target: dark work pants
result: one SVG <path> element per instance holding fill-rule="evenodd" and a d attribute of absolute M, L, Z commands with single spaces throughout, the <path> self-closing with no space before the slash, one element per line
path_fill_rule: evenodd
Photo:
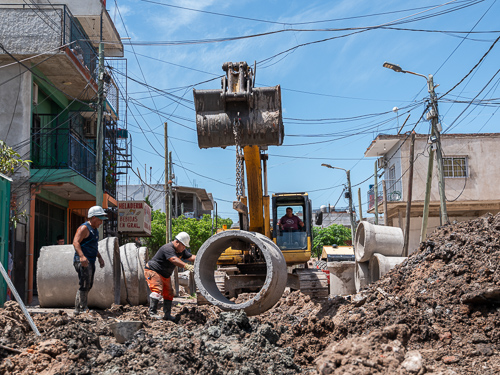
<path fill-rule="evenodd" d="M 82 267 L 80 262 L 74 262 L 74 267 L 78 274 L 79 282 L 79 291 L 90 291 L 93 285 L 94 276 L 95 272 L 95 262 L 89 262 L 89 265 L 86 267 Z"/>

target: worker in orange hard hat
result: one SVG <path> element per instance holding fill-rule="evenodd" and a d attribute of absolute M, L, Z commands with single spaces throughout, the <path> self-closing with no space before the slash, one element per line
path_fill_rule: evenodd
<path fill-rule="evenodd" d="M 73 245 L 75 249 L 74 266 L 78 274 L 79 282 L 79 289 L 76 296 L 75 303 L 75 314 L 88 311 L 87 302 L 88 294 L 93 285 L 95 269 L 95 262 L 97 258 L 102 269 L 105 265 L 104 260 L 98 250 L 98 246 L 99 234 L 98 229 L 104 221 L 108 219 L 106 212 L 99 206 L 94 206 L 89 209 L 88 214 L 88 221 L 83 224 L 78 228 L 73 241 Z"/>
<path fill-rule="evenodd" d="M 160 318 L 157 312 L 160 297 L 163 296 L 164 301 L 163 308 L 164 315 L 162 319 L 174 322 L 177 320 L 171 314 L 172 303 L 174 296 L 173 290 L 171 284 L 170 277 L 176 266 L 183 268 L 192 272 L 194 271 L 194 266 L 183 261 L 189 261 L 194 262 L 196 256 L 190 253 L 187 249 L 189 247 L 190 237 L 188 233 L 184 232 L 179 232 L 173 241 L 162 246 L 151 260 L 146 264 L 144 272 L 146 280 L 151 291 L 150 298 L 149 315 L 154 318 Z"/>

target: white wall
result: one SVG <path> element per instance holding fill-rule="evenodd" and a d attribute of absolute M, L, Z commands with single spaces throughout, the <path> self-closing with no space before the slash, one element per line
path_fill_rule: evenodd
<path fill-rule="evenodd" d="M 465 178 L 445 178 L 445 192 L 448 200 L 454 200 L 461 194 L 457 201 L 494 200 L 499 200 L 498 187 L 500 183 L 500 170 L 494 161 L 500 159 L 500 134 L 494 134 L 483 136 L 471 134 L 470 136 L 442 137 L 442 146 L 444 157 L 461 156 L 467 156 L 469 177 Z M 427 138 L 423 137 L 418 137 L 415 143 L 415 154 L 417 158 L 414 165 L 412 201 L 424 201 L 428 165 Z M 431 195 L 431 201 L 439 201 L 437 161 L 434 159 Z M 410 147 L 402 147 L 402 170 L 406 170 L 409 164 L 408 157 Z M 403 177 L 404 184 L 403 191 L 407 190 L 408 174 Z"/>

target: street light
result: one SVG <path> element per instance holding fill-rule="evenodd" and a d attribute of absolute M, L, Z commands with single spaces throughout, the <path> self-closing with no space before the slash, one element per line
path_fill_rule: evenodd
<path fill-rule="evenodd" d="M 437 97 L 435 93 L 435 88 L 439 85 L 434 85 L 432 73 L 427 76 L 417 73 L 403 70 L 399 65 L 386 62 L 384 62 L 383 67 L 390 69 L 396 72 L 413 74 L 414 75 L 420 76 L 426 79 L 431 101 L 431 107 L 426 118 L 431 120 L 431 139 L 435 140 L 436 146 L 436 156 L 438 165 L 439 185 L 441 216 L 441 224 L 448 223 L 448 218 L 446 206 L 445 187 L 443 168 L 442 149 L 440 139 L 440 134 L 441 128 L 439 122 L 438 106 Z M 429 210 L 430 194 L 432 179 L 432 174 L 434 153 L 434 149 L 431 147 L 429 154 L 429 159 L 425 198 L 424 205 L 423 219 L 421 232 L 420 243 L 425 240 Z"/>
<path fill-rule="evenodd" d="M 343 168 L 331 166 L 331 165 L 322 163 L 321 166 L 322 166 L 333 169 L 337 169 L 342 170 L 346 172 L 348 185 L 349 201 L 349 208 L 350 214 L 351 228 L 352 240 L 352 244 L 354 247 L 355 235 L 355 229 L 356 231 L 355 225 L 353 208 L 352 195 L 351 187 L 350 174 L 350 170 L 347 170 Z"/>
<path fill-rule="evenodd" d="M 347 172 L 347 170 L 343 168 L 331 166 L 332 165 L 322 163 L 321 166 L 322 166 L 333 169 L 338 169 L 343 170 Z"/>

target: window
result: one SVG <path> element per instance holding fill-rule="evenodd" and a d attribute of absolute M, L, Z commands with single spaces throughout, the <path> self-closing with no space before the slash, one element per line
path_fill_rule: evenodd
<path fill-rule="evenodd" d="M 449 178 L 464 178 L 468 176 L 467 157 L 449 157 L 447 158 L 443 158 L 443 171 L 444 177 Z"/>

